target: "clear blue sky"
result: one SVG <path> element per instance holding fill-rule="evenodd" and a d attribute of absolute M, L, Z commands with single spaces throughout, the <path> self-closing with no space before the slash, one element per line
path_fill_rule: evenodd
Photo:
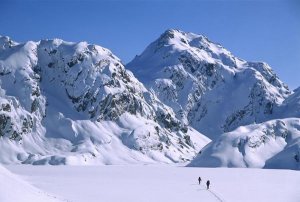
<path fill-rule="evenodd" d="M 68 0 L 12 1 L 0 0 L 0 35 L 7 35 L 16 41 L 23 42 L 29 40 L 38 40 L 44 38 L 61 38 L 68 41 L 86 41 L 100 45 L 110 49 L 127 64 L 136 54 L 140 54 L 148 44 L 154 40 L 168 28 L 174 28 L 205 35 L 211 40 L 220 43 L 238 57 L 253 61 L 267 61 L 282 80 L 293 89 L 300 86 L 300 0 L 259 0 L 255 1 L 245 0 L 220 0 L 216 1 L 210 0 L 190 0 L 176 1 L 166 0 L 158 1 L 142 0 L 128 1 L 124 0 L 114 1 L 79 0 L 75 1 Z"/>

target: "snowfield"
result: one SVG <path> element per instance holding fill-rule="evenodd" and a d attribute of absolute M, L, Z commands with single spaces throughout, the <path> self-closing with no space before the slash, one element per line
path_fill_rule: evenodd
<path fill-rule="evenodd" d="M 300 172 L 288 170 L 249 169 L 237 168 L 198 168 L 186 167 L 179 165 L 124 165 L 102 166 L 42 166 L 20 165 L 10 165 L 5 167 L 36 187 L 66 201 L 75 202 L 153 202 L 183 202 L 181 201 L 196 202 L 202 201 L 209 202 L 274 202 L 299 202 L 300 196 L 299 188 L 300 178 Z M 211 182 L 211 190 L 207 191 L 204 184 L 208 178 Z M 1 189 L 0 190 L 0 196 L 3 196 L 9 189 Z M 197 179 L 200 175 L 202 178 L 202 185 L 198 185 Z M 2 202 L 15 202 L 21 200 L 7 199 Z M 1 175 L 1 187 L 6 187 Z M 47 201 L 45 200 L 30 200 L 33 201 Z M 21 201 L 26 201 L 24 196 Z"/>
<path fill-rule="evenodd" d="M 67 202 L 67 200 L 58 199 L 58 198 L 34 187 L 18 177 L 14 175 L 4 168 L 0 166 L 0 185 L 1 189 L 0 194 L 0 201 L 3 202 L 40 202 L 38 201 L 47 202 L 60 202 L 64 201 Z"/>

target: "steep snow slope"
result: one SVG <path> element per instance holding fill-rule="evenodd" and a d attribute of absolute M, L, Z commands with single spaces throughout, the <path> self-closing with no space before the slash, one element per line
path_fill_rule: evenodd
<path fill-rule="evenodd" d="M 221 133 L 231 131 L 239 126 L 257 122 L 261 122 L 269 119 L 273 112 L 273 108 L 280 105 L 283 101 L 290 93 L 287 86 L 283 84 L 272 70 L 266 63 L 256 62 L 248 62 L 234 56 L 228 51 L 220 45 L 212 42 L 203 36 L 191 33 L 187 33 L 177 30 L 168 30 L 155 41 L 148 46 L 141 55 L 136 57 L 127 65 L 141 81 L 155 93 L 160 100 L 172 108 L 175 112 L 177 118 L 192 126 L 212 139 L 216 139 Z"/>
<path fill-rule="evenodd" d="M 3 202 L 15 202 L 19 201 L 26 202 L 32 202 L 36 201 L 36 202 L 40 201 L 47 202 L 60 202 L 64 201 L 67 202 L 67 200 L 58 199 L 57 197 L 53 196 L 50 195 L 32 186 L 11 173 L 0 165 L 0 201 Z"/>
<path fill-rule="evenodd" d="M 177 119 L 172 109 L 161 103 L 157 97 L 146 89 L 131 73 L 125 69 L 120 60 L 107 49 L 84 42 L 76 43 L 65 42 L 59 39 L 36 42 L 31 41 L 19 44 L 6 37 L 0 37 L 0 142 L 1 152 L 0 161 L 4 163 L 11 163 L 15 162 L 35 164 L 103 164 L 145 162 L 172 162 L 185 161 L 192 158 L 198 150 L 210 140 Z"/>
<path fill-rule="evenodd" d="M 242 126 L 231 132 L 224 134 L 201 150 L 197 156 L 188 166 L 213 167 L 245 167 L 268 168 L 293 169 L 300 170 L 300 118 L 290 118 L 288 119 L 283 119 L 273 120 L 259 124 L 255 124 L 247 126 Z"/>

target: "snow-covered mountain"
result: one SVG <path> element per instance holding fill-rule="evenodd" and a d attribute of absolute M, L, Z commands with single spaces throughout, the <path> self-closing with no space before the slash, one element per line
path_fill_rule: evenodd
<path fill-rule="evenodd" d="M 203 36 L 178 30 L 168 30 L 147 47 L 141 55 L 135 57 L 127 66 L 146 86 L 153 91 L 160 100 L 173 109 L 178 119 L 182 120 L 185 124 L 190 125 L 210 138 L 215 139 L 224 132 L 229 132 L 242 125 L 262 122 L 269 119 L 273 114 L 273 109 L 278 107 L 291 93 L 288 88 L 276 75 L 266 63 L 258 62 L 248 62 L 238 58 L 220 45 L 209 40 Z"/>
<path fill-rule="evenodd" d="M 300 145 L 300 92 L 299 88 L 291 92 L 285 84 L 281 81 L 267 64 L 262 62 L 249 62 L 236 57 L 220 45 L 209 40 L 203 36 L 178 30 L 168 30 L 155 41 L 148 46 L 141 55 L 135 57 L 127 66 L 159 99 L 174 110 L 176 117 L 214 140 L 204 148 L 191 163 L 190 166 L 219 167 L 217 166 L 238 167 L 283 168 L 300 169 L 299 157 Z"/>
<path fill-rule="evenodd" d="M 147 162 L 172 162 L 185 161 L 192 158 L 198 150 L 208 143 L 209 139 L 176 118 L 172 109 L 161 102 L 154 93 L 149 91 L 135 78 L 131 72 L 126 70 L 119 59 L 107 49 L 84 42 L 72 43 L 58 39 L 35 42 L 17 43 L 6 37 L 0 37 L 0 145 L 1 151 L 0 162 L 7 163 L 54 164 L 105 164 Z"/>
<path fill-rule="evenodd" d="M 168 30 L 148 46 L 142 54 L 138 56 L 125 67 L 118 58 L 107 49 L 84 42 L 72 43 L 58 39 L 35 42 L 18 43 L 13 41 L 8 37 L 0 37 L 0 163 L 51 164 L 103 164 L 171 162 L 184 162 L 196 158 L 191 162 L 190 166 L 210 166 L 280 168 L 300 169 L 299 163 L 300 139 L 300 88 L 292 91 L 281 81 L 267 64 L 262 62 L 249 62 L 236 57 L 220 45 L 210 41 L 204 36 L 177 30 Z"/>
<path fill-rule="evenodd" d="M 259 124 L 255 124 L 246 126 L 242 126 L 231 132 L 225 133 L 202 149 L 193 161 L 188 166 L 213 167 L 245 167 L 291 169 L 300 170 L 300 92 L 298 87 L 291 95 L 287 97 L 281 105 L 275 107 L 273 111 L 272 120 L 267 121 Z"/>
<path fill-rule="evenodd" d="M 288 119 L 281 119 L 268 121 L 260 124 L 255 124 L 246 126 L 242 126 L 231 132 L 223 134 L 216 140 L 210 143 L 200 151 L 196 158 L 188 166 L 213 167 L 245 167 L 268 168 L 292 169 L 299 170 L 300 168 L 300 118 L 290 118 Z"/>

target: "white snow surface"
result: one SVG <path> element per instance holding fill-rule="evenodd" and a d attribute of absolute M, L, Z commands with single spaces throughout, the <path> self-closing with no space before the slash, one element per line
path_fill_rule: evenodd
<path fill-rule="evenodd" d="M 233 169 L 223 168 L 198 168 L 184 167 L 176 165 L 171 166 L 163 165 L 124 165 L 118 166 L 114 165 L 108 166 L 49 166 L 11 165 L 6 167 L 12 172 L 15 173 L 36 187 L 54 195 L 65 199 L 71 202 L 120 202 L 124 201 L 137 202 L 180 202 L 184 201 L 195 202 L 201 201 L 212 202 L 299 202 L 300 196 L 299 187 L 300 177 L 300 173 L 296 171 L 288 170 L 248 169 L 237 168 Z M 211 181 L 211 189 L 208 191 L 205 186 L 206 179 Z M 0 196 L 6 191 L 6 187 L 1 185 Z M 198 177 L 201 176 L 202 180 L 201 185 L 198 185 Z M 15 200 L 6 200 L 2 202 L 15 202 Z M 43 200 L 32 200 L 35 201 L 45 201 Z"/>
<path fill-rule="evenodd" d="M 20 178 L 20 177 L 13 174 L 9 171 L 0 165 L 0 201 L 3 202 L 64 202 L 62 201 L 66 202 L 68 201 L 63 199 L 47 193 L 31 185 L 27 182 Z"/>
<path fill-rule="evenodd" d="M 274 114 L 275 114 L 274 118 L 279 118 L 300 117 L 300 87 L 291 92 L 293 93 L 287 97 L 281 105 L 274 108 Z"/>

